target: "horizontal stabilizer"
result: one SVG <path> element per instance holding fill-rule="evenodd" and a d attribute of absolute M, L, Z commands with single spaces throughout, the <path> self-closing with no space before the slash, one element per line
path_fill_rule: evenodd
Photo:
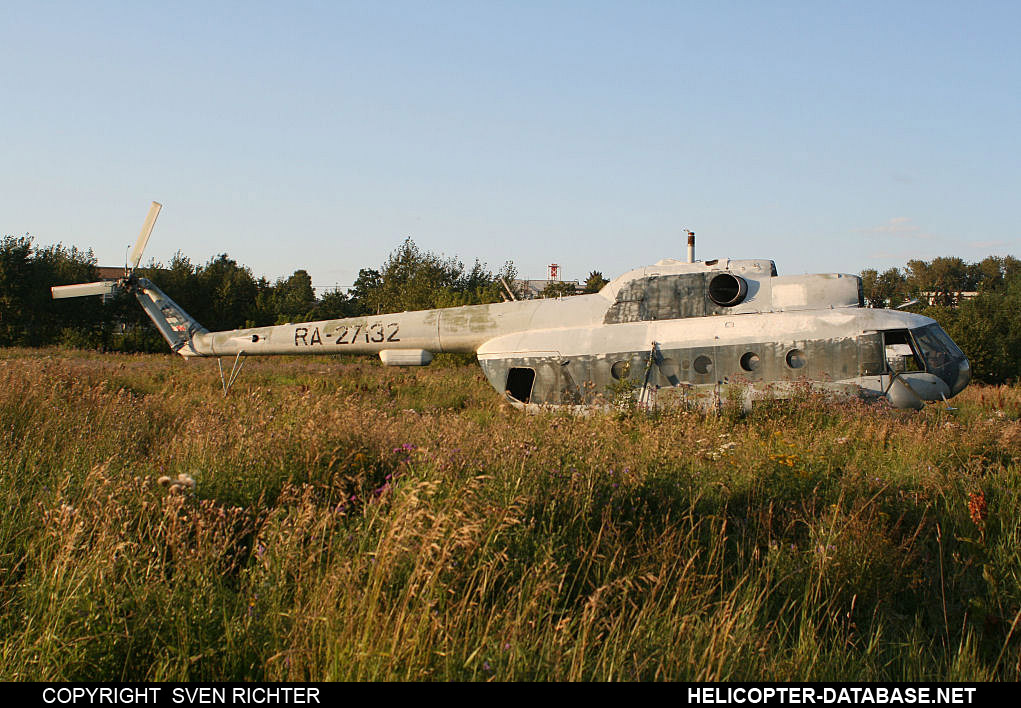
<path fill-rule="evenodd" d="M 96 295 L 105 295 L 112 294 L 117 288 L 117 281 L 102 281 L 98 282 L 71 285 L 55 286 L 51 287 L 52 298 L 57 299 Z"/>

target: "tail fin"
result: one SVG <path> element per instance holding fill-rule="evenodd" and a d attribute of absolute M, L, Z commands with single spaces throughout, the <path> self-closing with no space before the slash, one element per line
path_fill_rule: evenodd
<path fill-rule="evenodd" d="M 191 344 L 192 337 L 197 334 L 203 334 L 209 332 L 182 308 L 146 278 L 138 278 L 132 289 L 138 301 L 156 326 L 173 351 L 187 357 L 200 355 Z"/>
<path fill-rule="evenodd" d="M 133 293 L 173 351 L 186 357 L 200 355 L 192 344 L 192 337 L 197 334 L 204 334 L 208 331 L 203 327 L 149 280 L 137 277 L 135 273 L 162 206 L 154 200 L 126 265 L 124 277 L 116 281 L 108 281 L 51 287 L 52 297 L 58 299 L 95 295 L 111 295 L 123 289 Z"/>

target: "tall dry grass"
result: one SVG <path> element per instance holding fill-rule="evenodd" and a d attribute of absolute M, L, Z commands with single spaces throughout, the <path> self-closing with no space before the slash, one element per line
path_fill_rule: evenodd
<path fill-rule="evenodd" d="M 956 414 L 935 406 L 916 414 L 856 403 L 837 404 L 811 394 L 758 408 L 748 415 L 680 412 L 525 416 L 500 404 L 476 367 L 450 360 L 423 370 L 387 369 L 361 359 L 250 360 L 229 398 L 222 395 L 215 365 L 160 356 L 94 355 L 60 351 L 4 350 L 0 363 L 0 680 L 120 679 L 817 680 L 1021 679 L 1018 494 L 1021 389 L 971 387 L 959 400 Z M 196 486 L 159 484 L 183 474 Z"/>

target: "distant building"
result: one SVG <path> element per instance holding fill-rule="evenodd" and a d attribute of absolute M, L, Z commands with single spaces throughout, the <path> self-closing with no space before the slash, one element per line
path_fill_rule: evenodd
<path fill-rule="evenodd" d="M 947 300 L 953 306 L 959 305 L 962 300 L 971 299 L 978 295 L 977 291 L 926 292 L 918 292 L 918 300 L 924 302 L 930 306 L 943 303 Z"/>
<path fill-rule="evenodd" d="M 117 281 L 125 277 L 125 266 L 97 266 L 96 269 L 98 280 L 103 281 Z M 112 300 L 115 296 L 114 294 L 105 294 L 101 296 L 102 303 L 106 304 Z M 161 271 L 166 269 L 157 269 Z"/>
<path fill-rule="evenodd" d="M 114 281 L 119 280 L 125 277 L 125 266 L 119 266 L 111 267 L 109 266 L 97 266 L 96 268 L 98 279 L 104 281 Z M 157 268 L 156 270 L 160 272 L 170 272 L 165 268 Z"/>
<path fill-rule="evenodd" d="M 101 266 L 97 266 L 96 270 L 99 280 L 106 281 L 111 281 L 118 280 L 124 277 L 125 273 L 125 268 L 122 266 L 113 267 Z"/>

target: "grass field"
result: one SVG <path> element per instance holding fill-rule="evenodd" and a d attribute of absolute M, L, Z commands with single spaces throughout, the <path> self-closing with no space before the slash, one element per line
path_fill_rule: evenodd
<path fill-rule="evenodd" d="M 0 680 L 330 680 L 446 679 L 459 680 L 1021 680 L 1021 421 L 1021 388 L 971 386 L 956 401 L 956 414 L 934 406 L 917 413 L 803 395 L 796 401 L 767 403 L 747 415 L 682 412 L 521 415 L 500 402 L 476 366 L 442 358 L 427 369 L 385 369 L 369 359 L 250 359 L 229 397 L 223 397 L 215 363 L 162 356 L 101 355 L 50 349 L 0 351 Z"/>

